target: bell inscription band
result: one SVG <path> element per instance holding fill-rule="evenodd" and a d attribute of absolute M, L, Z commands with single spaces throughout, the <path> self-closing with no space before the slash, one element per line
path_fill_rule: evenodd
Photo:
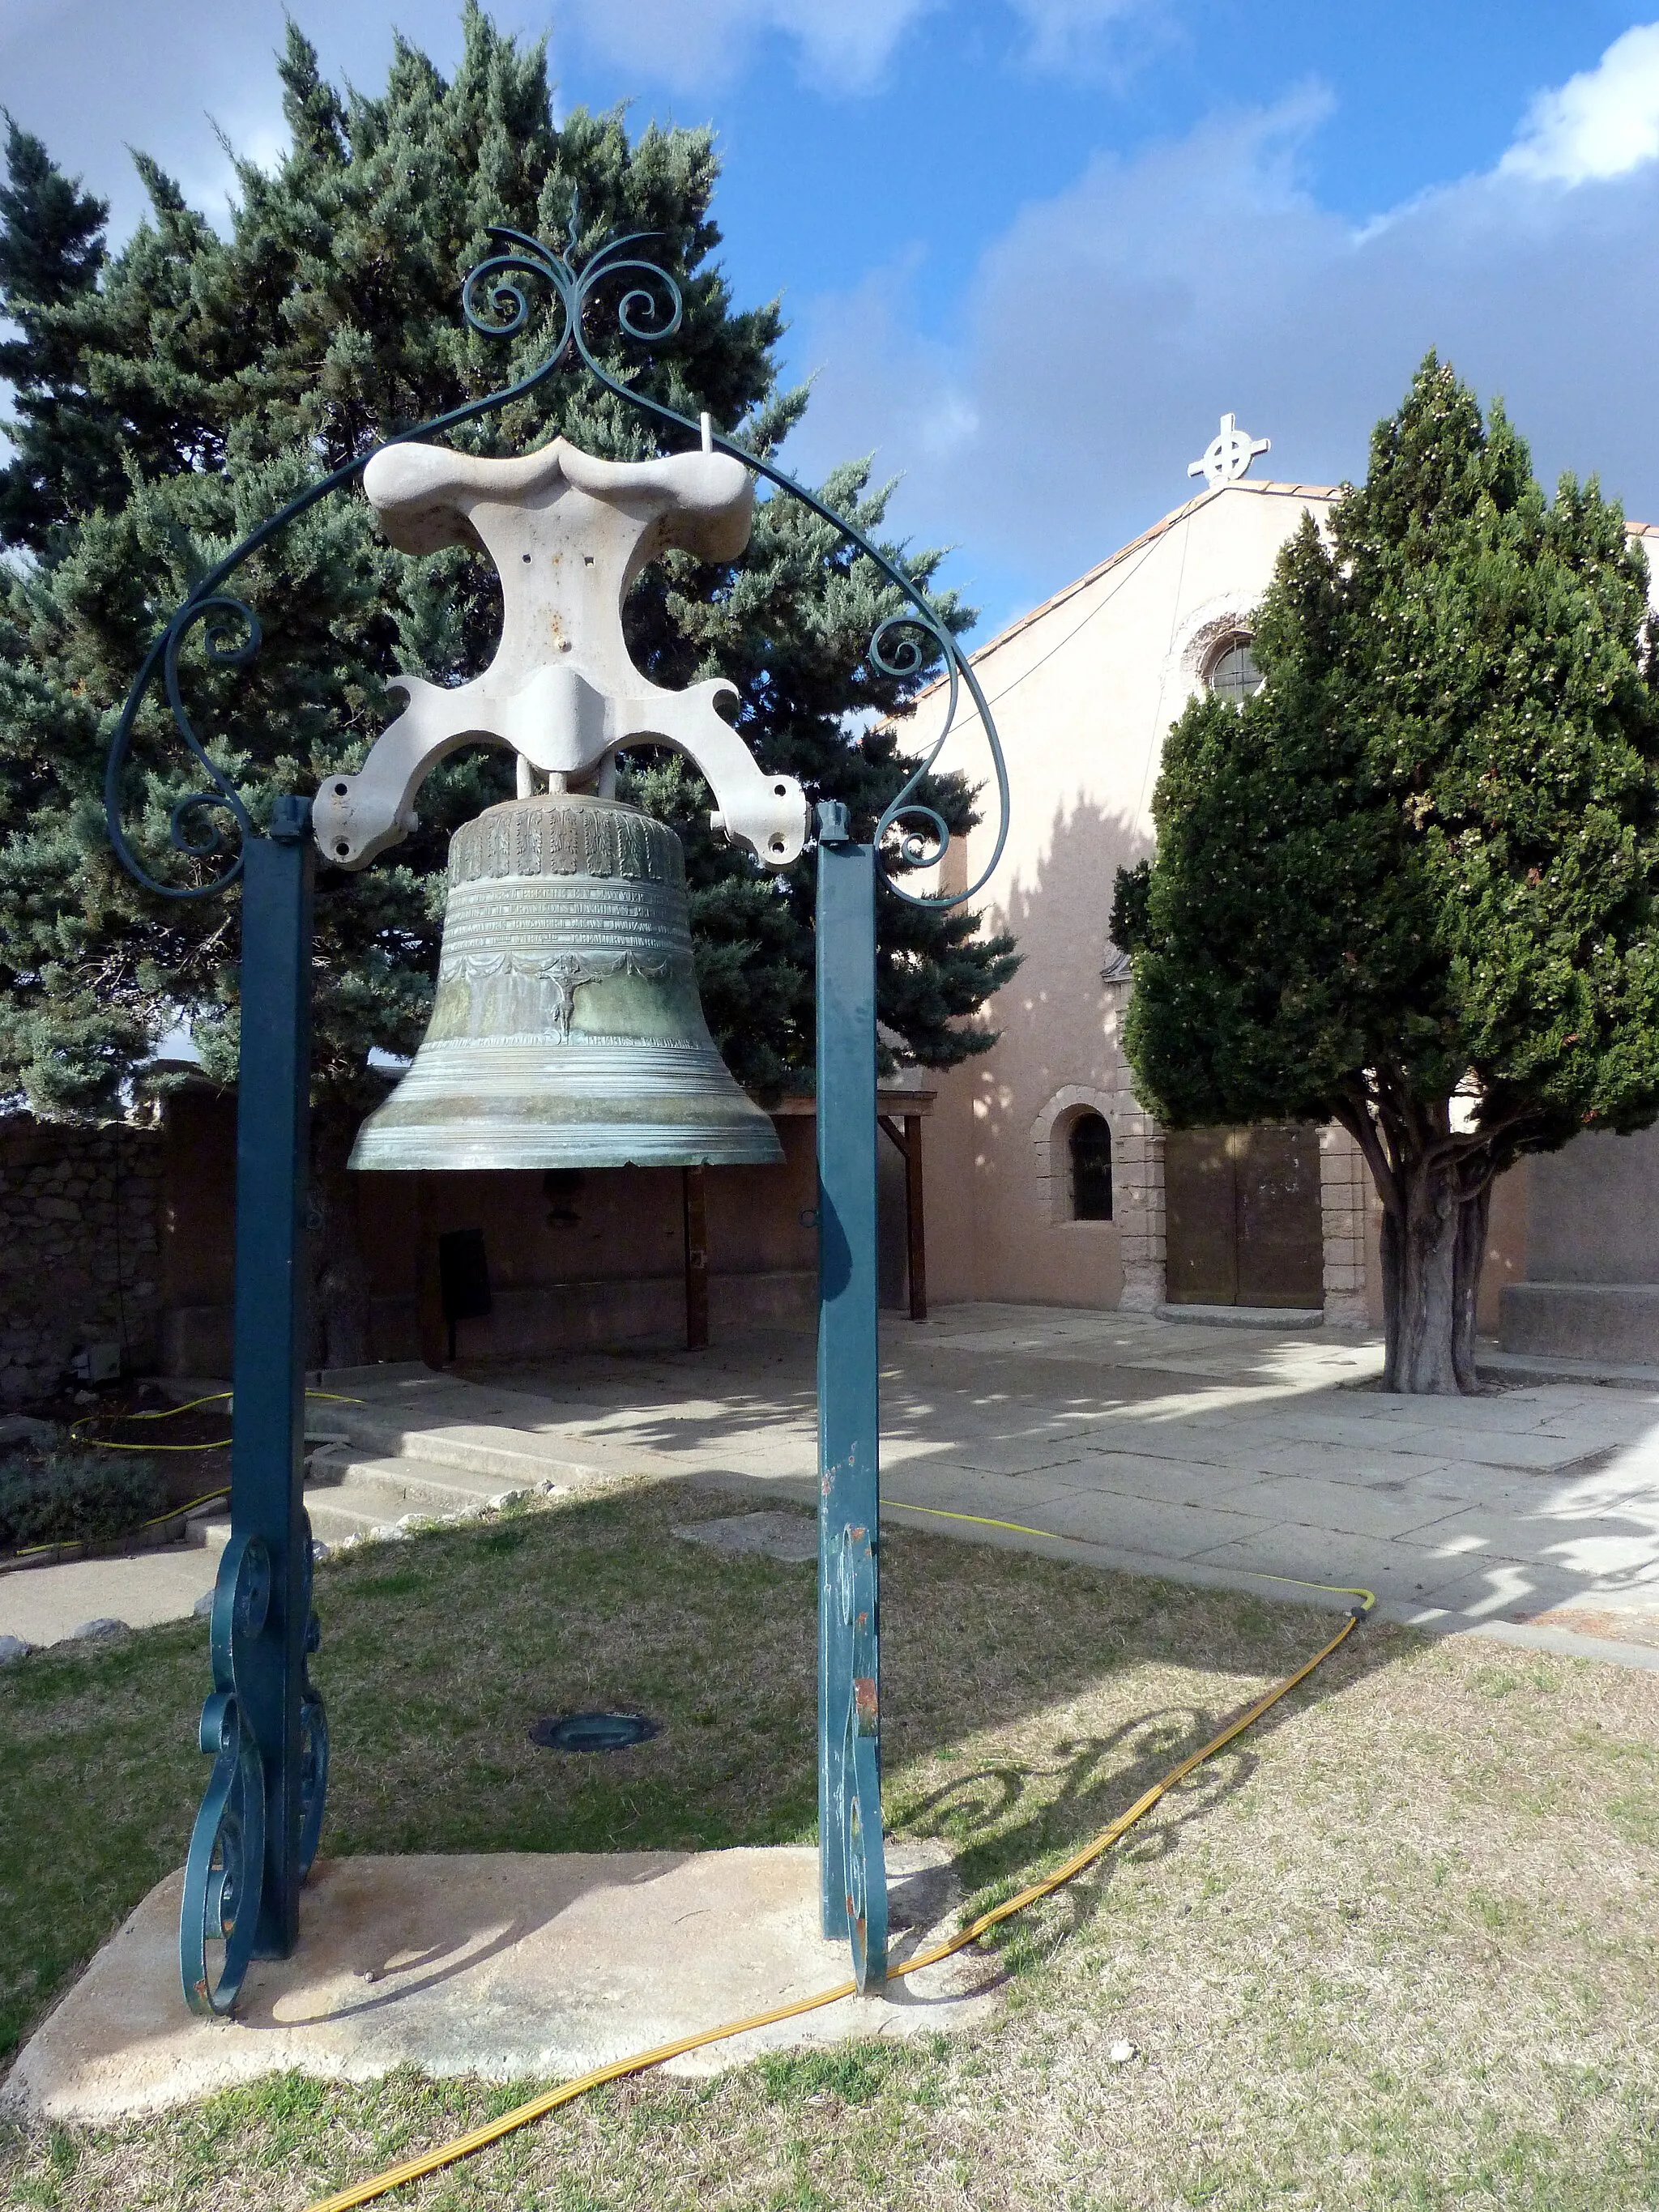
<path fill-rule="evenodd" d="M 772 1122 L 728 1074 L 708 1031 L 696 990 L 681 844 L 672 830 L 627 805 L 599 796 L 556 791 L 498 805 L 459 829 L 451 839 L 447 915 L 433 1018 L 414 1061 L 392 1096 L 362 1126 L 349 1164 L 362 1170 L 487 1170 L 635 1165 L 778 1164 L 783 1157 Z"/>

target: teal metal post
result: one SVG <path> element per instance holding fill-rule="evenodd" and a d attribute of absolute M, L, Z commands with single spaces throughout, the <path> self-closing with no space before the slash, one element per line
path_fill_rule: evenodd
<path fill-rule="evenodd" d="M 261 1749 L 266 1793 L 265 1875 L 253 1955 L 287 1957 L 298 1942 L 304 1644 L 309 1613 L 308 1533 L 303 1506 L 304 1373 L 309 1129 L 310 970 L 313 863 L 307 802 L 282 801 L 270 837 L 249 841 L 244 880 L 241 1017 L 238 1103 L 232 1528 L 257 1533 L 270 1558 L 271 1602 L 265 1634 L 252 1646 L 241 1698 Z"/>
<path fill-rule="evenodd" d="M 887 1900 L 879 1793 L 879 1687 L 878 1594 L 878 1401 L 874 847 L 851 842 L 845 806 L 820 805 L 817 921 L 819 1296 L 819 1820 L 822 1924 L 825 1937 L 849 1940 L 859 1986 L 885 1978 Z"/>
<path fill-rule="evenodd" d="M 216 1762 L 191 1839 L 181 1924 L 181 1967 L 186 1999 L 201 2012 L 229 2009 L 250 1958 L 289 1956 L 299 1940 L 299 1889 L 315 1849 L 326 1776 L 326 1733 L 320 1698 L 307 1680 L 306 1656 L 318 1639 L 311 1604 L 310 1527 L 303 1505 L 304 1377 L 313 852 L 307 799 L 279 799 L 268 836 L 248 836 L 244 848 L 235 1256 L 231 1538 L 221 1563 L 211 1620 L 215 1690 L 203 1712 L 202 1747 Z"/>

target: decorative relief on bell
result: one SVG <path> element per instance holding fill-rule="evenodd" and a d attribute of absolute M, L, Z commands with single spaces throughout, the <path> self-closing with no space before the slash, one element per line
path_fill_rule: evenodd
<path fill-rule="evenodd" d="M 465 1005 L 464 1028 L 458 1028 L 451 1014 L 441 1034 L 550 1036 L 562 1042 L 569 1042 L 576 992 L 584 986 L 622 975 L 655 982 L 667 976 L 675 963 L 668 957 L 648 963 L 630 951 L 603 954 L 545 953 L 503 951 L 465 955 L 441 968 L 432 1030 L 435 1035 L 453 997 Z"/>
<path fill-rule="evenodd" d="M 684 883 L 684 858 L 678 838 L 671 830 L 630 808 L 610 802 L 604 806 L 571 806 L 567 794 L 550 794 L 490 809 L 455 832 L 451 843 L 449 876 L 451 886 L 478 878 L 581 874 L 599 878 L 618 877 L 678 886 Z"/>

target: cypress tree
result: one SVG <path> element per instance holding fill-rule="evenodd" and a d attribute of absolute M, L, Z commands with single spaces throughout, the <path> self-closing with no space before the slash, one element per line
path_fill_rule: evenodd
<path fill-rule="evenodd" d="M 607 233 L 644 230 L 684 291 L 679 332 L 650 347 L 592 332 L 609 371 L 772 456 L 805 405 L 777 381 L 778 306 L 736 308 L 717 263 L 713 134 L 653 126 L 630 140 L 621 112 L 554 118 L 543 48 L 516 45 L 471 4 L 454 77 L 399 40 L 384 93 L 337 92 L 292 23 L 279 64 L 290 147 L 270 172 L 244 161 L 222 235 L 142 155 L 149 214 L 118 252 L 105 252 L 102 208 L 52 167 L 39 142 L 13 125 L 0 216 L 0 307 L 23 333 L 0 358 L 18 393 L 13 459 L 0 479 L 0 541 L 13 555 L 0 589 L 0 1084 L 45 1116 L 107 1115 L 144 1073 L 156 1034 L 185 1015 L 209 1073 L 229 1079 L 236 1046 L 236 899 L 163 906 L 121 872 L 101 823 L 103 759 L 126 686 L 160 624 L 217 558 L 300 489 L 395 433 L 528 374 L 553 339 L 551 306 L 508 343 L 469 331 L 458 313 L 460 279 L 494 248 L 485 226 L 505 224 L 591 251 Z M 215 660 L 198 632 L 183 665 L 191 719 L 259 825 L 276 796 L 356 767 L 398 707 L 386 682 L 402 667 L 447 682 L 476 675 L 492 653 L 499 608 L 489 563 L 460 548 L 418 560 L 387 547 L 356 491 L 319 504 L 240 570 L 230 586 L 256 610 L 266 641 L 246 669 Z M 805 509 L 782 498 L 761 503 L 750 556 L 733 569 L 672 556 L 645 573 L 625 611 L 634 658 L 653 680 L 673 687 L 718 672 L 738 684 L 742 730 L 764 767 L 799 774 L 811 796 L 846 799 L 864 835 L 909 770 L 891 746 L 848 731 L 902 705 L 930 672 L 894 679 L 864 660 L 870 632 L 899 596 Z M 362 874 L 319 873 L 313 1001 L 316 1129 L 324 1205 L 339 1214 L 339 1168 L 357 1121 L 384 1089 L 367 1055 L 413 1051 L 431 1004 L 449 832 L 512 788 L 509 757 L 484 748 L 451 757 L 422 788 L 420 830 Z M 626 788 L 686 836 L 700 982 L 713 1030 L 738 1075 L 763 1093 L 811 1079 L 811 860 L 775 880 L 708 832 L 708 795 L 686 763 L 646 754 L 625 763 Z M 881 915 L 879 1006 L 889 1055 L 945 1066 L 990 1041 L 964 1021 L 1012 970 L 1012 941 L 975 939 L 972 918 L 920 912 L 888 896 Z M 574 371 L 453 437 L 478 453 L 524 452 L 560 433 L 592 453 L 629 460 L 660 449 L 651 422 Z M 202 782 L 155 704 L 142 718 L 128 793 L 128 830 L 155 872 L 190 879 L 165 842 L 169 809 Z M 821 491 L 874 532 L 888 498 L 864 462 L 839 469 Z M 973 819 L 972 790 L 944 775 L 926 793 L 956 830 Z M 926 584 L 939 555 L 897 556 Z M 972 617 L 947 593 L 945 618 L 958 629 Z M 348 1324 L 328 1357 L 357 1352 Z"/>
<path fill-rule="evenodd" d="M 1441 1393 L 1474 1388 L 1474 1309 L 1493 1179 L 1526 1152 L 1558 1147 L 1581 1129 L 1632 1130 L 1659 1112 L 1659 707 L 1644 557 L 1597 486 L 1564 477 L 1552 503 L 1534 480 L 1527 448 L 1497 405 L 1484 422 L 1475 396 L 1431 353 L 1396 415 L 1376 428 L 1365 483 L 1337 500 L 1324 536 L 1310 518 L 1284 550 L 1258 617 L 1255 647 L 1265 687 L 1242 707 L 1197 698 L 1170 731 L 1154 803 L 1157 856 L 1119 878 L 1112 934 L 1135 958 L 1126 1044 L 1144 1097 L 1171 1127 L 1291 1117 L 1339 1121 L 1361 1146 L 1382 1200 L 1388 1389 Z"/>

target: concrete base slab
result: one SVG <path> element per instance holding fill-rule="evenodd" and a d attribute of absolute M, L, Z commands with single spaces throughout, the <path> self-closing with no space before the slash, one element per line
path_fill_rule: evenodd
<path fill-rule="evenodd" d="M 473 2075 L 496 2081 L 556 2079 L 812 1993 L 848 1978 L 848 1951 L 817 1934 L 817 1855 L 811 1847 L 686 1853 L 366 1856 L 319 1862 L 306 1888 L 296 1955 L 252 1966 L 234 2021 L 199 2021 L 186 2012 L 179 1990 L 177 1946 L 182 1873 L 159 1882 L 27 2044 L 0 2093 L 0 2110 L 24 2117 L 99 2122 L 165 2109 L 289 2069 L 328 2080 L 367 2081 L 410 2063 L 434 2076 Z M 996 1969 L 984 1959 L 962 1955 L 888 1987 L 672 2061 L 671 2071 L 702 2075 L 747 2061 L 761 2050 L 960 2027 L 995 2003 Z M 896 1963 L 954 1925 L 955 1884 L 944 1847 L 921 1844 L 889 1852 Z"/>

